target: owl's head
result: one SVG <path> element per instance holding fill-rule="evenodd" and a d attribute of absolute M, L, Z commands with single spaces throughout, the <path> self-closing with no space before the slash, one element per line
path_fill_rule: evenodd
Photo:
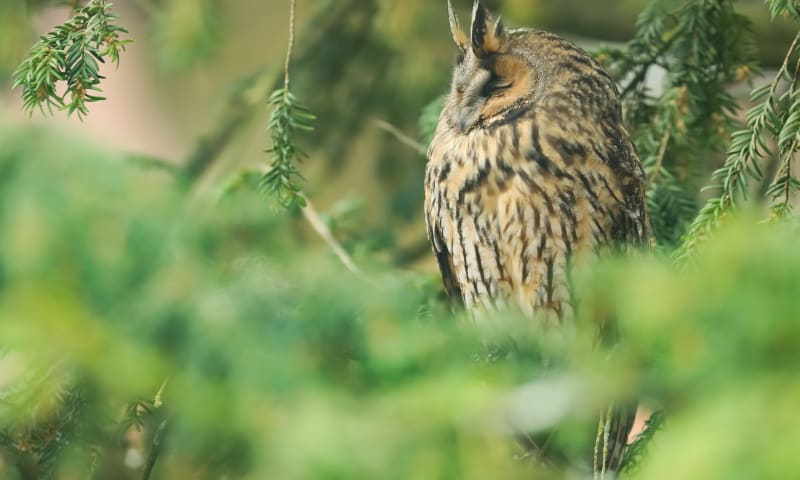
<path fill-rule="evenodd" d="M 517 110 L 527 108 L 536 91 L 539 75 L 530 54 L 531 50 L 527 35 L 530 31 L 507 31 L 499 17 L 494 19 L 479 0 L 474 3 L 469 38 L 462 30 L 450 0 L 448 0 L 449 21 L 452 34 L 459 51 L 454 74 L 451 93 L 444 114 L 450 126 L 463 133 L 514 114 Z"/>

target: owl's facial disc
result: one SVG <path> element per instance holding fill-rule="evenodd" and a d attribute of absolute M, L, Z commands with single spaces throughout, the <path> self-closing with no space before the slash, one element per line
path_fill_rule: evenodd
<path fill-rule="evenodd" d="M 523 58 L 510 54 L 498 54 L 481 60 L 472 55 L 467 55 L 456 68 L 451 95 L 451 108 L 448 113 L 450 125 L 462 133 L 466 133 L 482 125 L 489 124 L 505 115 L 529 98 L 535 79 L 534 71 Z"/>
<path fill-rule="evenodd" d="M 535 80 L 533 70 L 523 57 L 513 54 L 513 39 L 499 18 L 495 20 L 480 2 L 476 0 L 473 6 L 472 19 L 469 38 L 461 31 L 458 19 L 449 0 L 448 1 L 448 14 L 451 31 L 459 52 L 451 96 L 451 108 L 449 112 L 449 124 L 463 133 L 467 132 L 506 113 L 515 105 L 529 95 Z"/>

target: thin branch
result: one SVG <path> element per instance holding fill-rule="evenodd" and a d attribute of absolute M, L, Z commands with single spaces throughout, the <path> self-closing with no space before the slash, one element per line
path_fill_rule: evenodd
<path fill-rule="evenodd" d="M 362 272 L 355 264 L 352 259 L 337 240 L 334 237 L 328 226 L 322 219 L 313 205 L 307 197 L 301 193 L 299 194 L 305 202 L 306 206 L 302 208 L 303 215 L 316 232 L 326 243 L 330 247 L 341 262 L 349 271 L 356 275 L 363 276 Z"/>
<path fill-rule="evenodd" d="M 423 156 L 427 155 L 427 148 L 419 142 L 404 133 L 399 129 L 393 125 L 381 119 L 375 119 L 375 124 L 380 128 L 393 136 L 401 143 L 411 148 Z"/>
<path fill-rule="evenodd" d="M 798 148 L 799 137 L 796 135 L 789 149 L 787 150 L 785 159 L 776 173 L 771 185 L 777 186 L 781 182 L 783 183 L 779 194 L 773 196 L 773 213 L 771 218 L 774 219 L 785 214 L 791 207 L 790 203 L 791 199 L 792 175 L 794 156 Z M 782 197 L 782 201 L 777 199 Z"/>
<path fill-rule="evenodd" d="M 794 38 L 780 67 L 770 87 L 769 97 L 774 97 L 777 92 L 777 89 L 786 73 L 788 73 L 789 62 L 794 53 L 797 48 L 800 41 L 800 32 L 798 32 Z M 800 66 L 800 59 L 798 59 L 798 64 L 796 65 L 795 74 L 797 73 L 797 67 Z M 791 82 L 796 82 L 796 76 Z"/>
<path fill-rule="evenodd" d="M 301 191 L 296 194 L 298 194 L 305 203 L 305 206 L 301 208 L 304 217 L 311 227 L 325 242 L 331 249 L 343 265 L 351 272 L 362 277 L 364 275 L 349 255 L 333 235 L 331 231 L 309 199 Z M 228 193 L 244 187 L 248 185 L 247 177 L 254 178 L 259 178 L 269 171 L 269 166 L 267 165 L 258 170 L 247 170 L 241 173 L 233 183 Z M 253 188 L 256 186 L 252 184 Z"/>
<path fill-rule="evenodd" d="M 290 68 L 291 58 L 294 46 L 295 36 L 295 22 L 296 0 L 290 0 L 289 36 L 288 43 L 287 52 L 284 67 L 284 96 L 288 96 L 290 83 Z"/>
<path fill-rule="evenodd" d="M 214 123 L 215 127 L 200 139 L 186 161 L 184 171 L 187 184 L 193 184 L 206 173 L 215 160 L 221 155 L 254 116 L 262 107 L 264 98 L 276 89 L 280 88 L 285 79 L 285 71 L 281 72 L 279 66 L 273 68 L 267 67 L 242 79 L 229 97 L 220 120 Z M 330 44 L 332 37 L 340 38 L 343 34 L 349 37 L 361 37 L 369 30 L 371 23 L 367 21 L 372 16 L 368 16 L 356 22 L 352 21 L 354 11 L 366 9 L 367 0 L 339 0 L 318 9 L 309 24 L 317 26 L 299 45 L 295 57 L 294 64 L 313 64 L 318 61 L 324 46 Z M 342 30 L 343 25 L 352 30 Z"/>
<path fill-rule="evenodd" d="M 145 465 L 142 476 L 142 480 L 149 480 L 163 446 L 162 442 L 167 426 L 167 419 L 164 419 L 155 431 L 153 438 L 152 446 Z"/>
<path fill-rule="evenodd" d="M 797 138 L 792 146 L 792 149 L 789 154 L 786 161 L 786 171 L 787 179 L 784 184 L 784 190 L 783 194 L 784 198 L 784 205 L 788 206 L 790 204 L 791 196 L 792 173 L 792 169 L 794 154 L 797 148 Z"/>

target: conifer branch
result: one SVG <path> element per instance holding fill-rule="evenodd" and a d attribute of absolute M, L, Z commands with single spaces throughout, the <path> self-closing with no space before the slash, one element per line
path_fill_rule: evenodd
<path fill-rule="evenodd" d="M 300 191 L 296 193 L 302 197 L 302 201 L 304 205 L 301 210 L 305 219 L 318 236 L 325 242 L 339 260 L 350 272 L 363 277 L 362 271 L 356 265 L 352 258 L 333 234 L 333 233 L 322 217 L 307 197 Z M 258 187 L 259 181 L 265 174 L 258 171 L 250 170 L 243 170 L 226 182 L 223 186 L 218 196 L 218 201 L 224 201 L 232 195 L 240 190 Z"/>
<path fill-rule="evenodd" d="M 290 84 L 290 65 L 294 46 L 295 38 L 296 10 L 296 0 L 290 0 L 289 34 L 287 50 L 284 67 L 284 95 L 288 96 Z"/>
<path fill-rule="evenodd" d="M 763 167 L 759 164 L 771 154 L 765 137 L 769 132 L 777 139 L 779 156 L 784 160 L 766 194 L 773 199 L 773 216 L 781 217 L 789 211 L 789 197 L 792 186 L 798 187 L 797 181 L 791 177 L 791 160 L 797 149 L 800 132 L 800 99 L 794 100 L 786 111 L 780 111 L 780 107 L 796 97 L 796 91 L 793 87 L 797 80 L 789 77 L 789 62 L 800 46 L 800 33 L 798 33 L 789 48 L 780 68 L 771 83 L 755 89 L 752 93 L 752 100 L 758 103 L 748 112 L 746 128 L 733 133 L 727 158 L 723 167 L 714 172 L 713 178 L 718 182 L 713 188 L 718 188 L 721 192 L 705 204 L 691 225 L 676 256 L 679 262 L 687 260 L 707 237 L 712 234 L 721 221 L 735 208 L 738 198 L 746 199 L 749 178 L 761 180 Z M 788 78 L 791 86 L 787 92 L 778 96 L 779 86 Z"/>
<path fill-rule="evenodd" d="M 111 3 L 106 0 L 91 0 L 84 8 L 75 3 L 72 17 L 64 23 L 54 28 L 39 40 L 31 49 L 28 56 L 13 73 L 13 88 L 22 88 L 23 109 L 31 115 L 36 108 L 45 114 L 45 107 L 51 115 L 54 109 L 66 110 L 68 114 L 76 113 L 81 119 L 88 114 L 88 103 L 105 100 L 96 93 L 102 92 L 99 86 L 104 77 L 99 74 L 99 63 L 105 63 L 107 59 L 118 66 L 121 53 L 131 41 L 120 39 L 120 33 L 127 33 L 126 29 L 114 23 L 119 17 L 111 12 Z M 66 83 L 66 88 L 62 91 L 58 86 Z"/>
<path fill-rule="evenodd" d="M 647 199 L 652 221 L 654 237 L 659 245 L 670 248 L 678 245 L 687 225 L 697 215 L 696 194 L 701 185 L 695 179 L 704 178 L 711 157 L 724 151 L 729 129 L 735 122 L 736 102 L 726 88 L 731 82 L 744 79 L 754 68 L 755 48 L 748 20 L 737 13 L 731 0 L 708 1 L 691 0 L 680 4 L 670 11 L 664 9 L 669 2 L 654 1 L 638 16 L 636 36 L 622 48 L 608 48 L 598 51 L 597 57 L 617 80 L 625 85 L 621 93 L 626 121 L 630 126 L 647 174 Z M 645 85 L 647 73 L 653 65 L 661 65 L 665 72 L 661 95 L 657 95 Z"/>
<path fill-rule="evenodd" d="M 800 18 L 800 12 L 796 0 L 766 0 L 770 10 L 771 18 L 774 19 L 780 16 L 787 17 Z"/>
<path fill-rule="evenodd" d="M 213 130 L 201 138 L 186 160 L 185 172 L 186 182 L 192 183 L 202 176 L 256 114 L 262 104 L 264 97 L 269 97 L 271 92 L 284 84 L 285 70 L 269 67 L 251 74 L 238 82 L 228 100 L 224 112 Z M 320 61 L 320 54 L 330 42 L 331 37 L 360 38 L 368 32 L 371 27 L 370 21 L 351 22 L 354 9 L 364 8 L 365 0 L 339 0 L 319 9 L 309 23 L 317 28 L 307 35 L 308 39 L 292 50 L 293 64 L 312 65 Z M 369 20 L 371 16 L 365 15 L 363 20 Z"/>
<path fill-rule="evenodd" d="M 312 203 L 301 193 L 300 194 L 303 198 L 305 205 L 302 209 L 303 215 L 311 226 L 315 231 L 331 249 L 339 260 L 351 273 L 361 276 L 363 274 L 349 255 L 339 242 L 336 240 L 327 224 L 322 219 Z"/>
<path fill-rule="evenodd" d="M 305 206 L 305 198 L 301 193 L 300 183 L 303 178 L 295 164 L 307 156 L 296 144 L 297 131 L 313 131 L 312 123 L 316 118 L 307 108 L 300 104 L 290 90 L 290 67 L 295 35 L 295 18 L 296 0 L 290 0 L 289 37 L 285 63 L 283 88 L 273 92 L 268 101 L 274 107 L 268 123 L 273 145 L 266 152 L 271 154 L 272 158 L 270 168 L 259 181 L 263 192 L 273 196 L 281 206 L 287 208 L 293 205 Z"/>

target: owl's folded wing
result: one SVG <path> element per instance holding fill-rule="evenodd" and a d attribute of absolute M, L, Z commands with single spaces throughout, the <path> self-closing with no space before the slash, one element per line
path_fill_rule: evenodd
<path fill-rule="evenodd" d="M 433 248 L 441 274 L 445 290 L 453 305 L 458 305 L 463 303 L 463 298 L 454 269 L 452 261 L 452 257 L 447 247 L 437 226 L 433 225 L 431 228 L 431 241 Z"/>

